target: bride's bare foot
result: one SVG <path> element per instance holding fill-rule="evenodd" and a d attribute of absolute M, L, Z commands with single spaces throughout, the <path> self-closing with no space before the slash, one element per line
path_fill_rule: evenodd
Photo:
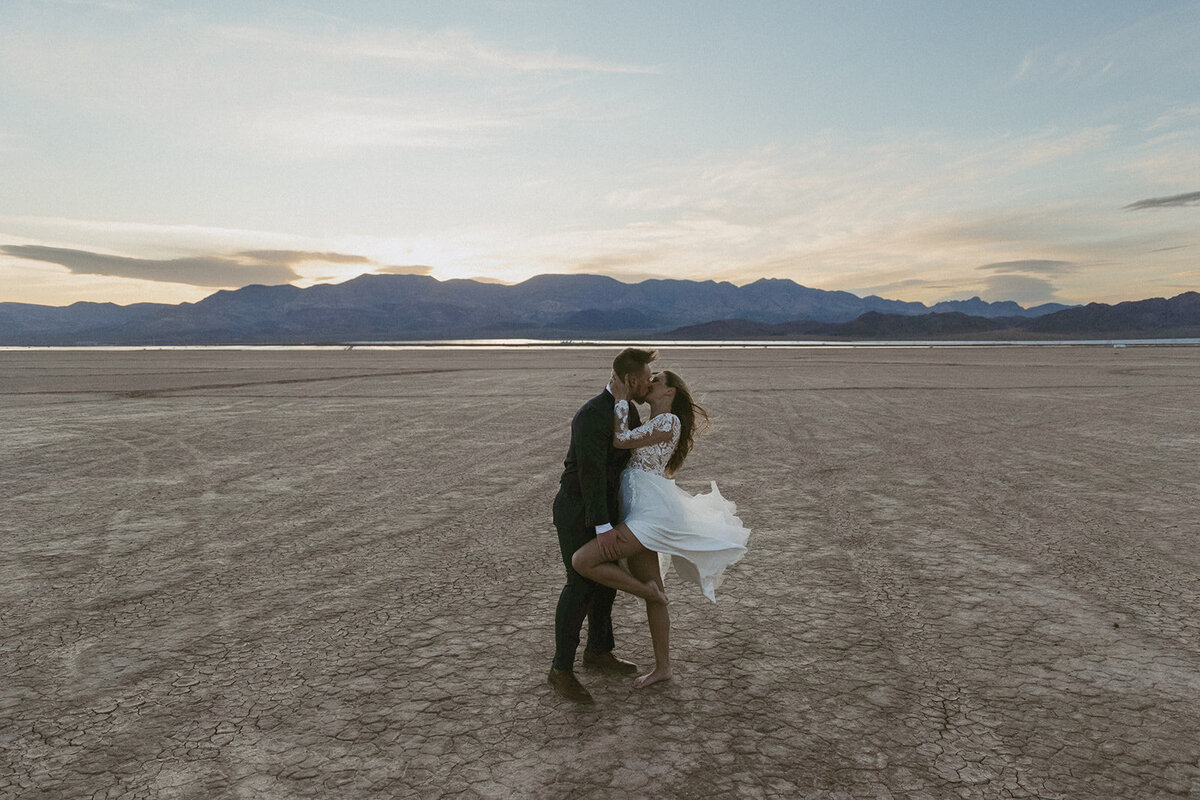
<path fill-rule="evenodd" d="M 672 673 L 670 669 L 662 669 L 656 668 L 655 670 L 645 675 L 637 677 L 633 683 L 634 687 L 638 689 L 645 688 L 660 681 L 672 680 Z"/>
<path fill-rule="evenodd" d="M 649 593 L 646 598 L 647 602 L 661 604 L 665 605 L 668 604 L 668 598 L 664 591 L 656 581 L 651 580 L 644 583 Z"/>

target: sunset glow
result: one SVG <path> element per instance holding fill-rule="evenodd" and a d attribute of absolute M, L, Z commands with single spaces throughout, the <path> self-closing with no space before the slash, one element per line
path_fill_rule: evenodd
<path fill-rule="evenodd" d="M 417 272 L 441 279 L 477 277 L 513 283 L 543 273 L 596 273 L 631 282 L 659 276 L 747 283 L 762 277 L 788 278 L 809 286 L 929 303 L 978 295 L 1028 304 L 1138 299 L 1200 289 L 1200 5 L 1194 2 L 985 3 L 888 2 L 735 4 L 715 2 L 225 3 L 76 0 L 12 0 L 0 11 L 0 300 L 62 305 L 77 301 L 180 302 L 259 281 L 309 286 L 372 272 Z"/>

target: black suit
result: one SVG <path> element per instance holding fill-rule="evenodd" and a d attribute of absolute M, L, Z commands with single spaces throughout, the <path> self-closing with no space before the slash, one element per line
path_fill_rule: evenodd
<path fill-rule="evenodd" d="M 614 647 L 610 610 L 617 590 L 596 583 L 578 574 L 571 566 L 571 558 L 575 551 L 595 537 L 595 527 L 607 523 L 615 525 L 619 522 L 619 484 L 621 472 L 630 457 L 629 451 L 613 448 L 614 397 L 606 390 L 582 406 L 572 420 L 570 444 L 553 509 L 553 515 L 567 576 L 556 610 L 554 668 L 572 671 L 584 617 L 588 619 L 588 652 L 609 653 Z M 641 423 L 636 408 L 630 405 L 630 428 Z"/>

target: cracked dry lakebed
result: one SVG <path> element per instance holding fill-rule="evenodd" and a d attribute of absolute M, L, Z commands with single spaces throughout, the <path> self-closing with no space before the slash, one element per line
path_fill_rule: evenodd
<path fill-rule="evenodd" d="M 604 386 L 613 350 L 0 351 L 0 796 L 7 798 L 1151 798 L 1200 795 L 1200 347 L 1129 347 L 664 349 L 660 365 L 680 371 L 715 420 L 677 478 L 691 492 L 715 479 L 752 531 L 748 555 L 731 569 L 714 605 L 669 575 L 676 680 L 638 692 L 627 678 L 578 671 L 597 703 L 582 708 L 560 700 L 546 683 L 562 568 L 550 511 L 575 409 Z M 613 610 L 619 654 L 649 667 L 651 650 L 640 601 L 620 595 Z"/>

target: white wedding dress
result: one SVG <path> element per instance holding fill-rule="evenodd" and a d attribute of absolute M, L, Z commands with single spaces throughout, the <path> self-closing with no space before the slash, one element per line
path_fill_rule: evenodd
<path fill-rule="evenodd" d="M 666 475 L 666 467 L 680 439 L 681 421 L 672 413 L 661 414 L 631 431 L 628 427 L 628 402 L 623 400 L 615 404 L 616 440 L 626 443 L 637 440 L 656 430 L 670 431 L 672 438 L 663 442 L 634 449 L 631 459 L 621 475 L 619 496 L 623 521 L 646 548 L 659 554 L 661 572 L 665 576 L 670 565 L 682 580 L 698 584 L 707 598 L 715 603 L 715 590 L 721 583 L 725 569 L 743 557 L 750 532 L 736 515 L 736 505 L 722 497 L 714 480 L 711 492 L 691 496 Z"/>

